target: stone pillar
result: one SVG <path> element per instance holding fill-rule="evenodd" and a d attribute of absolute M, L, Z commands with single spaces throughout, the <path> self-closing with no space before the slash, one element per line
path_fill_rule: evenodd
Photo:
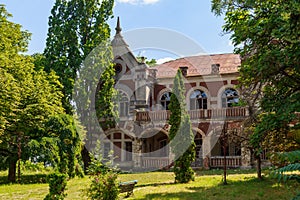
<path fill-rule="evenodd" d="M 210 164 L 211 148 L 211 137 L 209 136 L 205 136 L 207 137 L 203 137 L 202 152 L 203 163 L 203 167 L 206 169 L 209 169 L 210 167 L 209 163 Z"/>
<path fill-rule="evenodd" d="M 251 167 L 251 153 L 250 151 L 246 146 L 245 142 L 242 142 L 241 147 L 241 168 L 244 169 L 250 169 Z"/>
<path fill-rule="evenodd" d="M 142 144 L 140 139 L 135 139 L 133 142 L 133 164 L 134 166 L 132 167 L 137 168 L 141 168 L 142 166 L 141 158 L 142 154 L 141 151 L 142 147 L 141 144 Z"/>

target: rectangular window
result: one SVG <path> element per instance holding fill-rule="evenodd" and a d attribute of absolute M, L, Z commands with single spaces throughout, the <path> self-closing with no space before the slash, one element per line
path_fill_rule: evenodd
<path fill-rule="evenodd" d="M 121 152 L 122 143 L 120 142 L 116 142 L 112 143 L 114 144 L 114 160 L 117 161 L 121 161 L 121 154 L 122 150 Z"/>
<path fill-rule="evenodd" d="M 126 161 L 132 161 L 132 142 L 125 142 L 126 158 L 125 156 Z"/>
<path fill-rule="evenodd" d="M 109 159 L 109 154 L 111 149 L 110 148 L 110 143 L 109 142 L 105 142 L 104 145 L 103 158 L 105 159 Z"/>
<path fill-rule="evenodd" d="M 234 148 L 234 152 L 235 156 L 241 156 L 241 147 L 240 146 L 236 146 L 235 144 Z"/>
<path fill-rule="evenodd" d="M 203 109 L 207 109 L 207 99 L 203 99 Z"/>
<path fill-rule="evenodd" d="M 196 105 L 195 99 L 191 99 L 190 102 L 190 110 L 195 110 L 196 108 L 195 104 Z"/>

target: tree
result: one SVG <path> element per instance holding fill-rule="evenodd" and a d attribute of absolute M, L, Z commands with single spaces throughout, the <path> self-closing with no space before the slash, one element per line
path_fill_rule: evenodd
<path fill-rule="evenodd" d="M 62 0 L 57 0 L 51 11 L 51 15 L 49 18 L 49 24 L 48 35 L 46 45 L 44 52 L 45 58 L 46 56 L 45 67 L 46 71 L 54 70 L 60 78 L 60 80 L 64 87 L 63 90 L 64 97 L 63 101 L 63 105 L 69 115 L 72 111 L 72 107 L 70 103 L 72 99 L 72 94 L 74 86 L 74 82 L 77 74 L 83 62 L 92 50 L 103 42 L 106 42 L 110 35 L 110 31 L 109 26 L 106 21 L 112 17 L 112 10 L 114 2 L 113 0 L 98 0 L 94 1 L 72 0 L 68 1 Z"/>
<path fill-rule="evenodd" d="M 100 108 L 101 108 L 97 115 L 100 116 L 105 113 L 113 113 L 112 103 L 108 102 L 112 97 L 114 93 L 114 89 L 111 85 L 112 78 L 114 75 L 113 67 L 111 63 L 113 59 L 112 54 L 108 52 L 107 42 L 110 37 L 110 29 L 107 20 L 112 17 L 113 0 L 98 0 L 94 1 L 74 0 L 67 1 L 61 0 L 56 0 L 55 4 L 51 11 L 51 15 L 49 18 L 49 26 L 46 47 L 44 51 L 46 67 L 45 68 L 47 71 L 53 69 L 59 77 L 63 85 L 63 92 L 64 96 L 63 103 L 64 107 L 69 114 L 74 111 L 70 103 L 75 97 L 77 113 L 82 124 L 86 126 L 87 134 L 87 144 L 92 137 L 93 131 L 98 131 L 93 128 L 98 122 L 95 118 L 95 106 L 98 102 L 95 102 L 96 91 L 99 81 L 99 66 L 102 67 L 102 74 L 104 67 L 107 67 L 106 76 L 101 77 L 102 86 L 101 90 L 106 90 L 105 95 L 98 95 L 97 100 L 101 101 Z M 88 149 L 85 146 L 82 153 L 86 170 L 89 160 Z M 73 95 L 75 80 L 78 74 L 76 86 L 76 93 Z M 97 64 L 94 63 L 93 58 L 97 58 Z M 106 47 L 103 49 L 100 47 Z"/>
<path fill-rule="evenodd" d="M 228 33 L 232 33 L 231 38 L 235 47 L 235 52 L 240 54 L 242 59 L 242 63 L 239 70 L 240 74 L 240 83 L 244 90 L 255 97 L 257 101 L 252 101 L 252 105 L 257 104 L 258 109 L 254 110 L 253 117 L 250 124 L 254 133 L 250 135 L 250 142 L 252 146 L 256 151 L 256 157 L 258 157 L 262 149 L 262 144 L 269 138 L 274 138 L 269 141 L 270 146 L 276 146 L 278 151 L 289 151 L 300 147 L 298 142 L 289 140 L 277 140 L 281 138 L 287 138 L 292 129 L 296 130 L 300 128 L 298 124 L 294 127 L 289 126 L 296 117 L 295 113 L 300 111 L 300 89 L 299 85 L 300 81 L 300 63 L 299 59 L 300 51 L 300 42 L 299 38 L 300 32 L 300 1 L 290 1 L 272 0 L 268 1 L 258 0 L 233 0 L 229 1 L 221 0 L 212 0 L 212 11 L 218 15 L 225 14 L 225 24 L 223 28 L 224 32 Z M 295 145 L 282 145 L 281 142 L 288 144 L 292 143 Z"/>
<path fill-rule="evenodd" d="M 4 81 L 0 85 L 0 87 L 7 87 L 1 93 L 1 108 L 4 112 L 0 114 L 4 121 L 4 126 L 0 127 L 3 133 L 0 137 L 0 155 L 4 163 L 9 169 L 8 179 L 14 182 L 16 179 L 16 167 L 17 161 L 21 159 L 22 155 L 22 151 L 26 150 L 26 146 L 30 140 L 41 137 L 41 132 L 44 128 L 45 119 L 52 115 L 63 112 L 61 101 L 62 95 L 60 91 L 60 84 L 57 77 L 53 72 L 47 73 L 42 70 L 35 70 L 32 57 L 24 55 L 21 52 L 26 52 L 30 34 L 21 30 L 21 26 L 8 20 L 11 15 L 7 13 L 3 4 L 0 8 L 0 36 L 1 34 L 0 44 L 1 48 L 0 53 L 0 74 L 5 76 Z"/>
<path fill-rule="evenodd" d="M 194 172 L 191 167 L 191 163 L 195 160 L 195 149 L 194 136 L 191 129 L 191 124 L 189 116 L 187 113 L 185 101 L 185 90 L 182 73 L 178 70 L 174 80 L 173 89 L 171 97 L 169 106 L 171 113 L 169 122 L 171 126 L 170 131 L 170 143 L 172 151 L 175 155 L 174 168 L 175 178 L 175 182 L 186 183 L 194 179 Z"/>
<path fill-rule="evenodd" d="M 57 137 L 58 139 L 56 144 L 58 148 L 59 156 L 58 169 L 60 173 L 67 174 L 71 179 L 76 175 L 82 175 L 82 172 L 80 162 L 81 161 L 80 154 L 80 150 L 81 152 L 83 138 L 76 129 L 76 125 L 73 116 L 65 114 L 61 114 L 59 115 L 53 116 L 48 120 L 46 125 L 48 134 L 53 137 Z"/>
<path fill-rule="evenodd" d="M 137 62 L 145 62 L 149 67 L 153 67 L 153 66 L 157 65 L 157 64 L 156 60 L 152 58 L 151 60 L 148 60 L 147 57 L 142 56 L 138 56 L 135 58 L 139 61 Z"/>

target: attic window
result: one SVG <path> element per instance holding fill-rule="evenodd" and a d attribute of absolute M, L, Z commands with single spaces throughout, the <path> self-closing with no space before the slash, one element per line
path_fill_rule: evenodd
<path fill-rule="evenodd" d="M 211 67 L 211 74 L 219 74 L 220 70 L 219 72 L 220 68 L 220 64 L 212 64 Z"/>

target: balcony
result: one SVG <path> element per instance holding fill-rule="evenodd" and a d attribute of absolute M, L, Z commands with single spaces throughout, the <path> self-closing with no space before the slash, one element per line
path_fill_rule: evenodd
<path fill-rule="evenodd" d="M 212 109 L 205 109 L 191 110 L 187 112 L 190 116 L 191 120 L 201 119 L 205 120 L 206 119 L 212 119 L 233 118 L 244 118 L 248 116 L 247 109 L 246 107 L 234 107 L 230 108 Z M 160 110 L 158 111 L 137 111 L 136 113 L 135 120 L 141 122 L 147 122 L 154 121 L 152 122 L 159 121 L 165 121 L 169 120 L 171 114 L 169 110 Z"/>

